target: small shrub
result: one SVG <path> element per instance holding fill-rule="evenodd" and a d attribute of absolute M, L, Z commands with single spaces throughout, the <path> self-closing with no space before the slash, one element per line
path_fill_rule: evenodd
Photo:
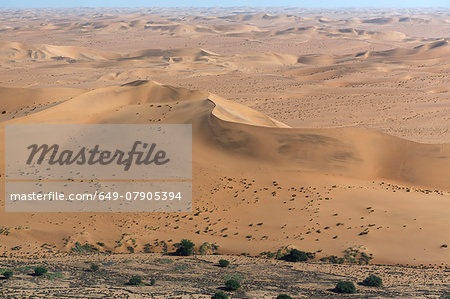
<path fill-rule="evenodd" d="M 155 285 L 156 281 L 155 279 L 151 278 L 150 281 L 151 282 L 147 285 L 151 285 L 151 286 Z"/>
<path fill-rule="evenodd" d="M 217 252 L 219 246 L 215 244 L 210 244 L 209 242 L 205 242 L 200 246 L 199 251 L 201 255 L 212 254 L 218 253 Z"/>
<path fill-rule="evenodd" d="M 271 258 L 275 257 L 276 253 L 268 251 L 264 251 L 266 252 L 261 252 L 260 254 L 261 256 L 265 256 L 265 257 L 270 259 Z"/>
<path fill-rule="evenodd" d="M 219 259 L 219 266 L 222 267 L 228 267 L 230 263 L 228 260 L 221 259 L 220 261 Z"/>
<path fill-rule="evenodd" d="M 34 275 L 37 276 L 41 276 L 47 273 L 48 271 L 45 267 L 39 266 L 40 267 L 36 267 L 34 270 Z"/>
<path fill-rule="evenodd" d="M 339 282 L 338 282 L 335 288 L 335 292 L 340 293 L 352 294 L 356 292 L 356 290 L 355 286 L 352 282 L 346 281 L 341 281 Z"/>
<path fill-rule="evenodd" d="M 189 256 L 193 254 L 195 245 L 192 241 L 186 239 L 182 239 L 181 242 L 175 245 L 177 248 L 175 254 L 179 256 Z"/>
<path fill-rule="evenodd" d="M 99 270 L 99 266 L 97 264 L 91 263 L 90 268 L 91 272 L 95 272 Z"/>
<path fill-rule="evenodd" d="M 143 253 L 151 253 L 151 245 L 149 244 L 145 244 L 144 247 L 143 251 L 145 252 Z"/>
<path fill-rule="evenodd" d="M 367 265 L 369 264 L 371 259 L 372 259 L 374 258 L 370 255 L 368 255 L 364 252 L 361 252 L 360 257 L 358 260 L 359 264 L 362 265 Z"/>
<path fill-rule="evenodd" d="M 129 280 L 128 285 L 132 285 L 134 286 L 141 285 L 143 283 L 141 277 L 137 276 L 134 276 Z"/>
<path fill-rule="evenodd" d="M 8 279 L 12 277 L 13 276 L 13 272 L 9 270 L 7 270 L 3 272 L 3 277 L 4 275 L 5 279 Z"/>
<path fill-rule="evenodd" d="M 225 293 L 221 292 L 217 292 L 210 298 L 213 299 L 228 299 L 228 297 Z"/>
<path fill-rule="evenodd" d="M 277 296 L 276 299 L 292 299 L 292 297 L 288 295 L 284 294 L 281 294 Z"/>
<path fill-rule="evenodd" d="M 73 252 L 80 253 L 84 253 L 95 252 L 99 251 L 98 248 L 91 244 L 87 243 L 83 244 L 83 245 L 79 242 L 77 241 L 74 245 L 71 250 Z"/>
<path fill-rule="evenodd" d="M 229 279 L 231 280 L 227 280 L 225 284 L 226 289 L 232 291 L 239 289 L 241 286 L 239 281 L 234 279 Z"/>
<path fill-rule="evenodd" d="M 296 249 L 293 249 L 289 252 L 290 253 L 285 255 L 281 258 L 283 259 L 290 262 L 297 262 L 306 261 L 311 258 L 313 258 L 313 254 L 311 253 L 307 253 L 303 251 L 300 251 Z"/>
<path fill-rule="evenodd" d="M 323 262 L 328 262 L 336 264 L 343 264 L 345 261 L 345 259 L 341 257 L 338 257 L 334 255 L 332 256 L 324 257 L 319 260 Z"/>
<path fill-rule="evenodd" d="M 382 279 L 380 277 L 373 275 L 368 276 L 362 283 L 365 286 L 381 287 L 382 285 Z"/>

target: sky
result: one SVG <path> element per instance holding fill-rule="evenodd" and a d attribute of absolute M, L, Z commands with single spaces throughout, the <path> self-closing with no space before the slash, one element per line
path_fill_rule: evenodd
<path fill-rule="evenodd" d="M 272 7 L 279 6 L 325 8 L 350 7 L 381 7 L 385 8 L 392 7 L 450 7 L 450 0 L 374 0 L 370 1 L 366 0 L 275 0 L 194 0 L 190 1 L 182 0 L 130 0 L 126 1 L 110 0 L 81 0 L 75 1 L 53 0 L 0 0 L 0 7 L 5 8 L 27 8 L 50 7 L 228 7 L 241 6 Z"/>

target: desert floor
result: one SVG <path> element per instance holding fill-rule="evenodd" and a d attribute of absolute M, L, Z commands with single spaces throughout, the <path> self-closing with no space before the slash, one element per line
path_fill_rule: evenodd
<path fill-rule="evenodd" d="M 193 9 L 142 9 L 2 10 L 0 16 L 0 111 L 1 135 L 6 124 L 29 123 L 117 123 L 132 124 L 177 123 L 193 124 L 193 212 L 187 213 L 0 213 L 0 253 L 18 266 L 26 264 L 21 259 L 46 256 L 51 267 L 66 274 L 64 279 L 50 282 L 73 287 L 91 275 L 82 271 L 83 257 L 61 259 L 49 257 L 54 253 L 69 252 L 78 244 L 92 244 L 100 251 L 118 253 L 171 250 L 182 238 L 191 239 L 198 245 L 208 242 L 218 244 L 220 254 L 257 256 L 284 248 L 295 248 L 316 253 L 317 259 L 333 255 L 341 257 L 347 249 L 373 256 L 371 263 L 420 267 L 427 266 L 431 269 L 383 266 L 328 265 L 316 262 L 292 265 L 277 261 L 239 257 L 236 271 L 249 271 L 248 282 L 239 296 L 258 298 L 264 294 L 271 296 L 283 288 L 270 275 L 279 271 L 284 280 L 293 282 L 291 294 L 334 295 L 326 291 L 341 274 L 357 282 L 362 273 L 373 271 L 384 275 L 389 284 L 380 290 L 360 289 L 360 296 L 433 296 L 433 290 L 440 296 L 449 285 L 447 268 L 450 262 L 450 53 L 450 11 L 443 9 L 380 10 L 370 9 L 329 10 L 295 9 Z M 174 260 L 171 265 L 186 264 L 190 271 L 173 272 L 173 281 L 150 256 L 130 255 L 130 271 L 157 271 L 164 277 L 154 288 L 158 294 L 165 292 L 172 281 L 182 290 L 181 277 L 189 281 L 189 294 L 214 293 L 222 271 L 209 262 L 217 257 Z M 117 294 L 134 295 L 148 287 L 136 289 L 121 285 L 120 267 L 129 257 L 97 256 L 119 261 L 107 269 L 111 279 L 99 282 L 98 286 Z M 9 292 L 21 292 L 18 287 L 25 282 L 31 292 L 37 288 L 35 279 L 23 273 L 19 280 L 3 282 Z M 0 193 L 4 195 L 5 167 L 2 158 Z M 209 277 L 202 286 L 193 282 L 197 278 Z M 4 138 L 0 139 L 0 151 L 4 156 Z M 88 284 L 83 292 L 98 292 Z M 61 292 L 47 289 L 41 292 Z"/>
<path fill-rule="evenodd" d="M 353 281 L 357 287 L 357 293 L 349 296 L 353 298 L 392 298 L 396 297 L 411 298 L 441 298 L 450 291 L 447 284 L 450 272 L 442 268 L 430 268 L 371 265 L 365 266 L 316 263 L 291 263 L 269 259 L 235 256 L 221 256 L 211 255 L 182 258 L 158 254 L 125 254 L 113 255 L 96 254 L 79 256 L 75 255 L 52 257 L 41 260 L 1 260 L 0 265 L 16 269 L 16 276 L 3 284 L 0 294 L 8 298 L 30 297 L 63 298 L 85 297 L 94 298 L 210 298 L 215 292 L 225 292 L 233 298 L 273 298 L 280 294 L 288 294 L 296 298 L 348 298 L 349 295 L 336 294 L 333 290 L 338 281 Z M 383 288 L 367 287 L 359 284 L 366 276 L 375 274 L 383 279 Z M 153 278 L 157 282 L 150 286 L 131 286 L 126 284 L 132 276 L 139 276 L 147 283 Z M 225 280 L 233 278 L 241 281 L 242 288 L 234 292 L 224 290 Z M 34 266 L 47 266 L 50 272 L 40 277 L 32 276 Z M 218 262 L 221 258 L 230 261 L 230 265 L 225 268 L 219 267 Z M 99 264 L 99 270 L 92 272 L 90 268 L 91 263 Z"/>

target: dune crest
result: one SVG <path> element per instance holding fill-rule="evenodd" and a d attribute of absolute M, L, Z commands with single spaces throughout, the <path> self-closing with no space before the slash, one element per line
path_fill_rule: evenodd
<path fill-rule="evenodd" d="M 8 121 L 7 123 L 39 123 L 48 120 L 64 123 L 92 123 L 96 120 L 108 123 L 110 117 L 117 123 L 131 123 L 134 119 L 126 119 L 124 110 L 131 111 L 149 103 L 164 103 L 174 107 L 162 122 L 172 121 L 176 123 L 192 123 L 194 127 L 194 137 L 220 151 L 224 155 L 237 149 L 239 153 L 261 159 L 260 163 L 279 164 L 280 168 L 314 171 L 355 178 L 374 179 L 387 179 L 417 186 L 450 189 L 450 184 L 447 179 L 450 174 L 450 145 L 429 145 L 416 143 L 365 129 L 303 129 L 293 128 L 242 105 L 231 102 L 203 91 L 192 91 L 144 80 L 140 80 L 117 86 L 102 88 L 90 91 L 37 113 Z M 146 117 L 145 113 L 134 121 L 141 124 Z M 211 160 L 214 165 L 220 162 Z M 179 104 L 180 112 L 175 108 Z M 207 147 L 201 151 L 210 151 Z"/>

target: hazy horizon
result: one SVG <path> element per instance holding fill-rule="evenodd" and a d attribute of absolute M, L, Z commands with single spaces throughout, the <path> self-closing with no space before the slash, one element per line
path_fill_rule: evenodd
<path fill-rule="evenodd" d="M 250 0 L 245 2 L 234 0 L 229 0 L 219 1 L 215 0 L 195 1 L 188 4 L 184 1 L 178 0 L 169 0 L 164 2 L 151 0 L 145 1 L 141 0 L 127 1 L 123 1 L 113 0 L 109 1 L 101 0 L 83 0 L 71 2 L 64 2 L 52 0 L 45 0 L 37 2 L 30 0 L 8 1 L 2 0 L 0 3 L 0 8 L 59 8 L 82 7 L 115 7 L 119 8 L 130 7 L 166 7 L 170 8 L 175 7 L 261 7 L 292 7 L 315 8 L 423 8 L 425 7 L 430 8 L 434 7 L 439 8 L 450 8 L 450 2 L 446 0 L 437 0 L 423 1 L 425 0 L 394 1 L 380 0 L 375 2 L 366 0 L 358 1 L 352 0 L 334 1 L 318 0 L 314 1 L 310 0 L 306 1 L 282 0 L 280 1 L 268 0 Z"/>

